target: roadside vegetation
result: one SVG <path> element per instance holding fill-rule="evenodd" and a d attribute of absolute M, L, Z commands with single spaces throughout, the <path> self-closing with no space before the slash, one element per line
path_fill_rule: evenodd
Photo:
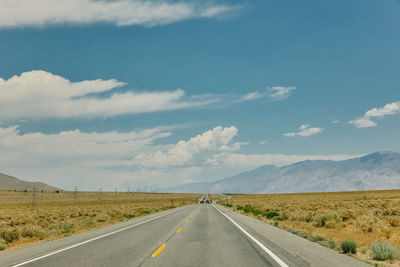
<path fill-rule="evenodd" d="M 61 192 L 57 193 L 43 192 L 35 193 L 29 192 L 0 191 L 0 251 L 18 247 L 31 243 L 59 238 L 122 221 L 164 210 L 172 209 L 176 207 L 197 202 L 201 195 L 195 194 L 172 194 L 150 193 L 128 193 L 106 192 Z"/>
<path fill-rule="evenodd" d="M 330 248 L 353 256 L 377 266 L 400 266 L 398 247 L 400 243 L 400 190 L 384 190 L 380 191 L 368 191 L 346 192 L 289 194 L 247 195 L 230 195 L 230 199 L 220 202 L 225 206 L 244 214 L 254 217 L 291 232 L 297 235 Z"/>

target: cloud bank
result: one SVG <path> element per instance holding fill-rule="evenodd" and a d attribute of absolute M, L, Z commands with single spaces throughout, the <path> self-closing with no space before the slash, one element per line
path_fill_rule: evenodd
<path fill-rule="evenodd" d="M 0 127 L 0 170 L 5 173 L 29 180 L 38 180 L 67 189 L 71 189 L 75 186 L 83 190 L 95 190 L 101 187 L 105 190 L 112 190 L 116 187 L 120 190 L 126 190 L 126 186 L 151 186 L 160 188 L 190 182 L 196 182 L 225 177 L 266 164 L 271 164 L 280 166 L 307 159 L 329 159 L 336 160 L 349 158 L 349 155 L 296 155 L 274 154 L 246 154 L 240 153 L 241 146 L 245 144 L 234 140 L 238 134 L 238 129 L 234 126 L 227 127 L 219 126 L 199 134 L 193 137 L 168 144 L 158 144 L 158 140 L 171 136 L 176 127 L 172 126 L 166 126 L 127 132 L 83 132 L 79 130 L 63 131 L 51 134 L 46 134 L 39 132 L 21 133 L 17 125 L 10 127 Z"/>
<path fill-rule="evenodd" d="M 113 1 L 99 0 L 70 0 L 66 1 L 60 0 L 2 0 L 0 3 L 0 27 L 12 28 L 21 27 L 45 27 L 51 25 L 58 25 L 67 24 L 72 25 L 81 24 L 104 23 L 114 24 L 118 26 L 141 25 L 152 27 L 153 26 L 168 24 L 190 19 L 201 18 L 212 18 L 238 9 L 239 7 L 235 6 L 193 1 L 189 2 L 164 0 L 160 1 L 128 0 L 117 0 Z"/>
<path fill-rule="evenodd" d="M 297 132 L 293 132 L 285 133 L 284 136 L 289 137 L 295 137 L 297 136 L 306 137 L 317 134 L 323 131 L 324 130 L 323 128 L 315 127 L 311 127 L 311 125 L 309 124 L 304 124 L 299 127 L 299 131 Z"/>
<path fill-rule="evenodd" d="M 41 70 L 22 73 L 20 76 L 14 76 L 7 80 L 0 78 L 0 120 L 31 119 L 56 118 L 80 118 L 107 117 L 124 114 L 135 114 L 162 111 L 166 111 L 205 106 L 218 101 L 211 96 L 207 97 L 198 96 L 186 97 L 183 90 L 177 89 L 173 91 L 153 92 L 135 92 L 131 91 L 122 93 L 112 93 L 110 91 L 126 84 L 114 79 L 108 80 L 95 80 L 76 82 L 72 82 L 65 78 Z M 96 94 L 109 91 L 109 96 L 99 97 Z"/>
<path fill-rule="evenodd" d="M 399 102 L 394 102 L 387 104 L 383 107 L 379 108 L 374 108 L 366 112 L 363 117 L 358 118 L 354 120 L 349 121 L 349 125 L 350 123 L 358 128 L 362 128 L 373 127 L 377 126 L 376 122 L 371 119 L 376 118 L 384 118 L 385 116 L 392 115 L 400 114 L 400 102 L 398 101 Z"/>

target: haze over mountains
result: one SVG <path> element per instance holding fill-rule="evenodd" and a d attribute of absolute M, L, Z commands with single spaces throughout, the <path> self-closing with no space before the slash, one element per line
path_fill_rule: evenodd
<path fill-rule="evenodd" d="M 250 171 L 241 173 L 235 176 L 211 182 L 186 184 L 164 190 L 162 191 L 171 192 L 189 192 L 232 193 L 289 193 L 312 192 L 345 191 L 371 190 L 386 189 L 396 189 L 400 188 L 400 153 L 394 152 L 377 152 L 358 158 L 340 161 L 322 160 L 308 160 L 281 167 L 277 167 L 270 165 L 265 165 Z"/>
<path fill-rule="evenodd" d="M 36 189 L 34 190 L 41 191 L 52 191 L 59 190 L 59 189 L 46 184 L 41 182 L 30 182 L 26 181 L 10 176 L 0 173 L 0 190 L 15 190 L 19 191 L 26 190 L 30 191 Z"/>

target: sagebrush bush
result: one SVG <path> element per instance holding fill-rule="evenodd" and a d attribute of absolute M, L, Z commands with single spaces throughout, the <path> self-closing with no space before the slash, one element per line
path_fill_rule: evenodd
<path fill-rule="evenodd" d="M 0 244 L 0 251 L 3 250 L 5 250 L 6 246 L 5 244 L 1 243 Z"/>
<path fill-rule="evenodd" d="M 349 253 L 354 254 L 356 253 L 357 245 L 356 241 L 353 239 L 346 239 L 341 242 L 340 245 L 341 248 L 344 253 Z"/>
<path fill-rule="evenodd" d="M 264 214 L 264 216 L 270 219 L 275 218 L 273 217 L 279 216 L 279 213 L 272 211 L 270 212 L 268 212 Z"/>
<path fill-rule="evenodd" d="M 7 243 L 5 244 L 11 243 L 19 239 L 20 235 L 20 233 L 17 229 L 13 228 L 15 229 L 11 229 L 1 230 L 0 235 L 0 237 Z"/>
<path fill-rule="evenodd" d="M 101 213 L 101 214 L 96 215 L 96 221 L 99 222 L 107 222 L 109 219 L 109 215 L 105 213 Z"/>
<path fill-rule="evenodd" d="M 373 255 L 373 259 L 376 260 L 380 261 L 387 260 L 391 260 L 397 257 L 398 253 L 398 247 L 395 245 L 389 242 L 385 241 L 378 241 L 371 245 L 371 250 Z"/>
<path fill-rule="evenodd" d="M 312 220 L 314 226 L 319 227 L 334 228 L 336 225 L 342 221 L 340 217 L 335 213 L 323 213 L 313 217 Z"/>
<path fill-rule="evenodd" d="M 238 210 L 242 210 L 243 208 L 244 207 L 240 205 L 236 205 L 236 209 Z"/>

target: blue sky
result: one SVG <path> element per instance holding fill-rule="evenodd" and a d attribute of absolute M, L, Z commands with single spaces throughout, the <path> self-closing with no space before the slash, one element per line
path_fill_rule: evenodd
<path fill-rule="evenodd" d="M 0 4 L 0 171 L 29 180 L 40 180 L 69 189 L 75 186 L 87 190 L 101 186 L 106 189 L 125 188 L 129 185 L 163 187 L 180 183 L 218 179 L 265 164 L 282 165 L 305 159 L 342 159 L 381 150 L 400 151 L 400 78 L 398 74 L 400 58 L 400 2 L 395 0 L 297 1 L 113 1 L 73 0 L 51 7 L 43 0 L 37 1 L 19 0 Z"/>

